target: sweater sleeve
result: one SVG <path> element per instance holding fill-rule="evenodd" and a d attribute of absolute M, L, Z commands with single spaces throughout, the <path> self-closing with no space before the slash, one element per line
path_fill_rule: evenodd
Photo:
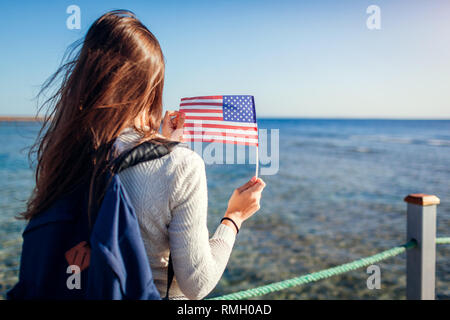
<path fill-rule="evenodd" d="M 193 152 L 176 165 L 169 204 L 172 217 L 168 227 L 170 248 L 176 281 L 184 295 L 189 299 L 201 299 L 211 292 L 220 280 L 230 256 L 235 239 L 235 232 L 228 226 L 220 224 L 212 238 L 209 239 L 207 224 L 207 187 L 205 169 L 203 160 Z"/>

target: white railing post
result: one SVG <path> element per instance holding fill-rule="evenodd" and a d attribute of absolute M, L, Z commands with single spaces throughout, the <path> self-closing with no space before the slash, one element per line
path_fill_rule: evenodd
<path fill-rule="evenodd" d="M 407 300 L 435 300 L 435 276 L 436 254 L 436 209 L 440 201 L 435 195 L 415 194 L 410 194 L 404 200 L 407 204 L 407 241 L 416 240 L 417 244 L 415 248 L 407 250 Z"/>

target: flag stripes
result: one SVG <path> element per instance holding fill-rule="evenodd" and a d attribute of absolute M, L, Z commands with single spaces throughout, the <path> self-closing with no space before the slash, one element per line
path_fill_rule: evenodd
<path fill-rule="evenodd" d="M 258 146 L 258 132 L 254 110 L 254 106 L 253 97 L 247 96 L 198 96 L 200 97 L 182 98 L 180 105 L 180 112 L 185 113 L 185 122 L 183 136 L 184 141 L 191 142 L 211 142 L 228 143 L 253 146 Z"/>

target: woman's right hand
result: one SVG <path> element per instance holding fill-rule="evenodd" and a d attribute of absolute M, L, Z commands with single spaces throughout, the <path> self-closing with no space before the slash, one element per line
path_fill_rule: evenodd
<path fill-rule="evenodd" d="M 260 202 L 261 194 L 265 186 L 265 184 L 262 179 L 254 177 L 249 181 L 240 187 L 235 189 L 228 203 L 228 208 L 224 216 L 233 220 L 237 225 L 239 229 L 242 223 L 249 218 L 256 212 L 260 209 Z M 222 223 L 228 224 L 226 219 Z"/>
<path fill-rule="evenodd" d="M 181 112 L 177 111 L 166 111 L 165 115 L 162 121 L 162 126 L 161 130 L 162 135 L 169 139 L 176 141 L 182 141 L 183 135 L 183 128 L 185 120 L 185 114 Z"/>

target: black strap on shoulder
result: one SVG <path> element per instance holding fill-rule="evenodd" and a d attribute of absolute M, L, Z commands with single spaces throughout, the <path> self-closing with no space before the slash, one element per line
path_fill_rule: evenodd
<path fill-rule="evenodd" d="M 168 274 L 167 284 L 166 295 L 164 299 L 165 300 L 169 300 L 169 293 L 172 282 L 174 277 L 174 273 L 173 266 L 172 257 L 170 253 L 169 257 Z"/>
<path fill-rule="evenodd" d="M 157 144 L 150 141 L 142 143 L 135 147 L 123 153 L 118 157 L 114 160 L 112 169 L 114 174 L 117 174 L 124 170 L 128 168 L 136 165 L 140 163 L 160 158 L 168 154 L 180 142 L 170 142 L 163 144 Z"/>

